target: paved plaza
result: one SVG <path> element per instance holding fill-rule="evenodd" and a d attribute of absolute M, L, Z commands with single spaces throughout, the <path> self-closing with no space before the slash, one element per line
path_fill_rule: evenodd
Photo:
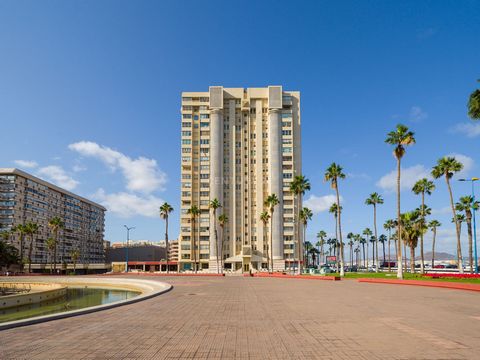
<path fill-rule="evenodd" d="M 148 279 L 168 282 L 175 286 L 173 290 L 163 295 L 137 303 L 95 313 L 0 332 L 0 359 L 290 359 L 480 359 L 480 298 L 478 293 L 464 291 L 406 286 L 361 283 L 351 280 L 335 282 L 288 279 L 231 277 L 224 278 L 192 277 L 148 277 Z"/>

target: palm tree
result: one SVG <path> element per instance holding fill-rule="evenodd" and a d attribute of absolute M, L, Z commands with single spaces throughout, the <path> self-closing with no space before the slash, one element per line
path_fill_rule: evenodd
<path fill-rule="evenodd" d="M 402 237 L 404 241 L 410 248 L 410 269 L 411 273 L 415 273 L 415 249 L 417 245 L 420 234 L 424 231 L 424 227 L 422 221 L 421 214 L 417 211 L 412 211 L 403 214 L 401 219 L 402 223 Z"/>
<path fill-rule="evenodd" d="M 479 120 L 480 118 L 480 89 L 476 89 L 476 90 L 472 92 L 469 98 L 468 105 L 468 115 L 474 120 Z M 476 81 L 480 81 L 480 79 Z"/>
<path fill-rule="evenodd" d="M 273 220 L 274 208 L 279 204 L 279 200 L 276 194 L 272 194 L 268 195 L 265 201 L 265 206 L 269 207 L 271 221 L 270 222 L 270 254 L 270 261 L 271 271 L 273 274 Z M 299 251 L 299 260 L 301 255 Z"/>
<path fill-rule="evenodd" d="M 320 256 L 322 256 L 323 258 L 324 252 L 325 238 L 327 237 L 327 233 L 324 231 L 322 230 L 318 232 L 316 236 L 319 240 L 319 243 L 317 243 L 320 248 L 319 247 Z M 320 260 L 319 263 L 320 265 Z"/>
<path fill-rule="evenodd" d="M 395 227 L 394 221 L 391 218 L 384 223 L 384 229 L 388 231 L 388 260 L 389 258 L 388 266 L 388 270 L 390 273 L 391 269 L 391 256 L 390 249 L 391 237 L 391 232 Z"/>
<path fill-rule="evenodd" d="M 468 236 L 469 246 L 469 256 L 470 272 L 473 273 L 474 264 L 473 263 L 473 252 L 472 243 L 473 245 L 472 236 L 472 210 L 477 211 L 479 207 L 480 203 L 474 200 L 473 196 L 462 196 L 456 204 L 456 211 L 464 211 L 466 219 L 467 225 Z"/>
<path fill-rule="evenodd" d="M 270 219 L 270 214 L 266 211 L 265 211 L 260 214 L 260 220 L 262 221 L 264 228 L 266 228 Z M 269 246 L 267 242 L 267 270 L 268 268 L 270 263 L 269 250 Z"/>
<path fill-rule="evenodd" d="M 25 229 L 26 235 L 30 238 L 28 254 L 28 264 L 29 264 L 28 268 L 28 272 L 31 273 L 32 254 L 34 242 L 35 240 L 35 236 L 38 232 L 39 228 L 39 224 L 29 222 L 25 225 Z"/>
<path fill-rule="evenodd" d="M 367 205 L 371 205 L 373 206 L 374 218 L 374 235 L 376 240 L 375 244 L 375 248 L 376 256 L 374 260 L 374 262 L 375 260 L 377 265 L 375 271 L 378 272 L 378 241 L 377 232 L 376 213 L 377 205 L 385 203 L 384 202 L 384 201 L 381 195 L 380 196 L 377 192 L 373 192 L 365 201 L 366 206 Z"/>
<path fill-rule="evenodd" d="M 221 251 L 220 255 L 221 259 L 221 265 L 222 273 L 223 275 L 224 267 L 224 258 L 223 254 L 224 242 L 224 227 L 228 222 L 228 216 L 225 214 L 220 214 L 218 218 L 219 226 L 221 227 L 222 231 L 222 235 L 221 248 L 220 246 Z"/>
<path fill-rule="evenodd" d="M 383 267 L 385 263 L 386 262 L 385 249 L 385 242 L 387 242 L 387 237 L 383 234 L 379 237 L 378 241 L 382 243 L 383 253 Z M 378 253 L 377 256 L 378 258 Z"/>
<path fill-rule="evenodd" d="M 53 253 L 56 246 L 56 241 L 54 238 L 50 237 L 46 240 L 46 242 L 45 244 L 49 253 L 50 261 L 50 273 L 54 272 L 53 271 Z"/>
<path fill-rule="evenodd" d="M 216 218 L 217 220 L 216 213 L 217 209 L 221 208 L 222 206 L 217 198 L 211 200 L 209 204 L 210 209 L 212 209 L 214 221 L 214 229 L 215 243 L 215 247 L 216 251 L 215 254 L 217 261 L 217 272 L 218 274 L 220 269 L 219 258 L 219 247 L 218 240 L 217 227 Z"/>
<path fill-rule="evenodd" d="M 377 240 L 375 236 L 373 234 L 370 238 L 370 243 L 372 243 L 372 261 L 373 265 L 371 266 L 375 266 L 375 246 L 374 246 L 377 242 Z M 378 267 L 378 263 L 376 267 L 377 269 Z"/>
<path fill-rule="evenodd" d="M 57 257 L 57 253 L 58 235 L 59 231 L 64 228 L 64 224 L 63 220 L 59 217 L 56 216 L 51 219 L 50 220 L 48 224 L 49 228 L 50 228 L 54 235 L 55 242 L 54 255 L 54 271 L 56 274 Z"/>
<path fill-rule="evenodd" d="M 309 255 L 310 254 L 312 249 L 314 248 L 310 241 L 304 241 L 305 254 L 304 255 L 306 263 L 306 268 L 308 268 L 310 266 Z"/>
<path fill-rule="evenodd" d="M 169 243 L 168 234 L 169 214 L 174 210 L 172 206 L 166 202 L 165 202 L 159 207 L 160 213 L 160 218 L 164 219 L 165 221 L 165 239 L 166 249 L 167 273 L 169 273 Z"/>
<path fill-rule="evenodd" d="M 394 146 L 393 154 L 397 161 L 397 231 L 399 238 L 397 256 L 398 263 L 397 270 L 397 279 L 403 279 L 402 259 L 401 238 L 401 224 L 400 219 L 401 215 L 400 192 L 401 170 L 401 160 L 406 152 L 406 146 L 415 144 L 414 133 L 405 126 L 401 124 L 398 124 L 395 130 L 388 133 L 385 141 L 386 143 Z"/>
<path fill-rule="evenodd" d="M 335 222 L 335 237 L 338 238 L 338 207 L 336 203 L 332 203 L 329 209 L 329 213 L 333 214 Z M 341 206 L 339 210 L 343 210 Z"/>
<path fill-rule="evenodd" d="M 192 230 L 191 245 L 191 252 L 193 252 L 194 264 L 194 272 L 197 273 L 197 243 L 195 234 L 196 226 L 196 218 L 199 216 L 200 212 L 199 208 L 195 205 L 192 205 L 187 211 L 187 212 L 191 217 Z"/>
<path fill-rule="evenodd" d="M 353 247 L 354 243 L 353 238 L 353 233 L 349 233 L 350 236 L 350 234 L 352 235 L 349 239 L 348 244 L 350 248 L 350 258 L 351 267 L 353 267 Z M 348 239 L 348 234 L 347 237 Z"/>
<path fill-rule="evenodd" d="M 27 233 L 27 229 L 25 225 L 24 224 L 20 224 L 15 227 L 16 232 L 18 232 L 20 240 L 20 259 L 21 269 L 23 272 L 24 268 L 24 247 L 25 237 Z"/>
<path fill-rule="evenodd" d="M 365 244 L 367 243 L 366 239 L 360 236 L 359 238 L 359 242 L 362 246 L 363 254 L 363 267 L 367 267 L 366 264 L 365 248 Z"/>
<path fill-rule="evenodd" d="M 421 208 L 423 209 L 425 206 L 425 194 L 430 195 L 435 188 L 434 183 L 426 178 L 422 178 L 415 183 L 412 189 L 415 195 L 421 195 Z M 421 273 L 424 274 L 424 249 L 423 234 L 422 232 L 420 239 L 421 266 Z M 422 209 L 421 215 L 424 222 L 425 222 L 425 214 Z"/>
<path fill-rule="evenodd" d="M 301 222 L 303 225 L 303 236 L 304 242 L 305 244 L 306 236 L 306 232 L 308 221 L 310 221 L 312 218 L 313 214 L 311 210 L 309 208 L 305 207 L 300 211 L 300 216 L 299 218 Z M 308 266 L 308 250 L 306 251 L 307 263 L 307 268 Z"/>
<path fill-rule="evenodd" d="M 80 256 L 80 251 L 77 249 L 70 251 L 70 255 L 73 265 L 73 269 L 74 275 L 76 272 L 76 265 L 78 260 Z"/>
<path fill-rule="evenodd" d="M 340 272 L 340 276 L 344 277 L 344 261 L 343 244 L 341 226 L 341 209 L 338 182 L 339 179 L 345 179 L 346 176 L 343 172 L 343 168 L 339 165 L 333 162 L 327 169 L 324 176 L 325 180 L 331 183 L 331 187 L 335 190 L 336 194 L 337 213 L 338 223 L 338 236 L 340 244 L 340 265 L 341 267 Z"/>
<path fill-rule="evenodd" d="M 444 157 L 437 160 L 437 165 L 433 167 L 431 174 L 436 180 L 444 175 L 449 193 L 451 208 L 452 210 L 453 218 L 456 219 L 456 212 L 454 204 L 453 196 L 451 188 L 450 181 L 454 173 L 461 171 L 463 168 L 463 164 L 455 159 L 454 157 Z M 458 222 L 459 221 L 455 221 L 456 226 L 457 244 L 457 248 L 458 268 L 460 273 L 463 273 L 463 266 L 461 246 L 460 231 L 460 226 Z"/>
<path fill-rule="evenodd" d="M 290 191 L 295 195 L 297 211 L 296 225 L 297 227 L 296 231 L 298 247 L 299 257 L 299 274 L 303 273 L 302 272 L 302 261 L 300 254 L 304 254 L 303 253 L 302 245 L 300 239 L 300 225 L 302 221 L 300 218 L 302 199 L 305 192 L 310 190 L 311 186 L 309 180 L 302 175 L 296 175 L 290 184 Z"/>
<path fill-rule="evenodd" d="M 365 228 L 367 229 L 364 229 L 362 234 L 366 237 L 365 240 L 366 246 L 367 244 L 366 259 L 366 267 L 368 270 L 368 258 L 369 254 L 368 245 L 369 241 L 368 241 L 370 237 L 371 237 L 373 233 L 372 232 L 369 228 Z"/>
<path fill-rule="evenodd" d="M 434 269 L 435 249 L 436 232 L 438 227 L 442 225 L 441 224 L 439 221 L 435 220 L 431 220 L 428 225 L 428 226 L 432 231 L 433 236 L 432 243 L 432 261 L 431 268 Z"/>

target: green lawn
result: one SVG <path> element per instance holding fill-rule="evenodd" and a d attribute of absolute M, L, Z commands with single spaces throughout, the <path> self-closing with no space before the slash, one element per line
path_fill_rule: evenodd
<path fill-rule="evenodd" d="M 404 279 L 407 280 L 439 281 L 456 282 L 467 283 L 471 283 L 480 284 L 480 279 L 468 279 L 446 278 L 434 279 L 430 277 L 423 276 L 419 274 L 404 273 Z M 345 279 L 371 278 L 396 279 L 396 272 L 386 273 L 374 273 L 361 272 L 355 273 L 346 272 L 345 275 Z M 326 274 L 326 276 L 339 276 L 339 273 L 333 273 L 331 274 Z"/>

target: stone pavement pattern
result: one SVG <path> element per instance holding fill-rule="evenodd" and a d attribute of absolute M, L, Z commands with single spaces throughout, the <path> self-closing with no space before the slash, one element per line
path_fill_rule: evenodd
<path fill-rule="evenodd" d="M 480 359 L 480 298 L 478 293 L 442 289 L 359 283 L 355 281 L 328 282 L 291 279 L 228 277 L 224 278 L 148 277 L 173 284 L 175 288 L 168 293 L 149 300 L 104 311 L 0 332 L 0 359 L 271 359 Z"/>

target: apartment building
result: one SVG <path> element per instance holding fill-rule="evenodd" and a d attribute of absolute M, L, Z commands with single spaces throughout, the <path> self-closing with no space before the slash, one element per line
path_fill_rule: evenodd
<path fill-rule="evenodd" d="M 217 272 L 217 257 L 223 257 L 226 268 L 235 271 L 265 270 L 269 254 L 269 226 L 264 226 L 259 216 L 265 210 L 264 201 L 269 194 L 275 193 L 280 201 L 273 214 L 273 256 L 274 270 L 280 271 L 295 261 L 294 244 L 295 225 L 294 220 L 294 195 L 288 190 L 294 176 L 301 173 L 300 93 L 296 91 L 284 91 L 281 86 L 270 86 L 263 88 L 224 88 L 220 86 L 211 86 L 207 92 L 183 92 L 181 113 L 181 232 L 179 247 L 180 270 L 193 269 L 193 263 L 196 258 L 198 268 Z M 223 207 L 218 209 L 216 222 L 209 207 L 209 201 L 217 198 Z M 201 210 L 195 221 L 195 234 L 192 219 L 187 210 L 194 204 Z M 218 216 L 223 213 L 228 216 L 228 221 L 223 227 L 219 225 Z M 216 250 L 215 223 L 220 245 Z M 193 254 L 194 242 L 197 254 Z"/>
<path fill-rule="evenodd" d="M 104 240 L 104 215 L 106 210 L 103 206 L 72 193 L 20 170 L 12 168 L 0 168 L 0 231 L 8 231 L 17 225 L 31 222 L 39 224 L 39 232 L 35 235 L 32 259 L 33 264 L 46 264 L 50 262 L 50 256 L 46 244 L 46 240 L 53 235 L 48 225 L 51 218 L 58 216 L 64 221 L 64 228 L 60 230 L 57 248 L 57 263 L 71 263 L 71 254 L 74 249 L 80 251 L 80 257 L 77 261 L 80 267 L 92 264 L 105 263 Z M 26 257 L 29 240 L 25 239 L 22 250 L 19 233 L 13 233 L 9 240 Z"/>

